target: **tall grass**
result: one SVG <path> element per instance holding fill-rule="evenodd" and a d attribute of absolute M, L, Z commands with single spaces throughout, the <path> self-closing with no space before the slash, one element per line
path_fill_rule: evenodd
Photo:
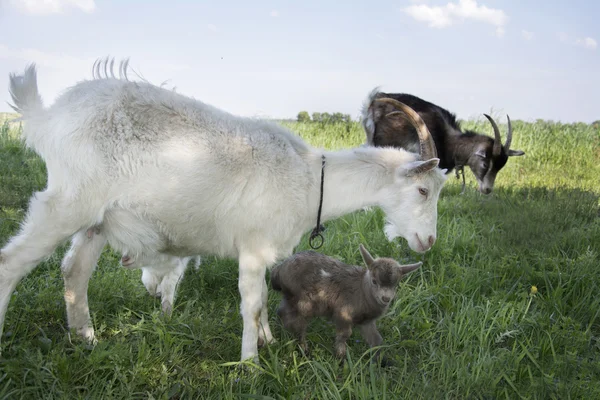
<path fill-rule="evenodd" d="M 322 252 L 352 263 L 361 263 L 357 244 L 366 243 L 373 255 L 425 261 L 422 268 L 407 278 L 388 314 L 378 323 L 385 340 L 385 351 L 397 364 L 384 370 L 367 362 L 368 349 L 357 333 L 351 338 L 347 365 L 340 367 L 332 355 L 334 331 L 329 323 L 319 320 L 310 324 L 308 340 L 313 350 L 310 359 L 302 358 L 292 337 L 283 330 L 274 312 L 279 299 L 276 292 L 269 295 L 270 318 L 278 343 L 261 350 L 261 372 L 240 371 L 229 364 L 240 356 L 242 327 L 237 288 L 237 262 L 206 257 L 199 272 L 189 270 L 180 286 L 172 319 L 161 317 L 159 300 L 149 297 L 140 281 L 140 272 L 118 267 L 118 255 L 106 248 L 90 284 L 88 297 L 99 344 L 91 347 L 67 332 L 60 268 L 63 246 L 19 284 L 9 306 L 0 360 L 0 398 L 139 398 L 172 399 L 196 398 L 467 399 L 538 399 L 600 398 L 600 287 L 600 129 L 583 124 L 531 123 L 515 121 L 513 147 L 526 151 L 526 156 L 512 158 L 498 176 L 494 193 L 488 197 L 477 194 L 474 179 L 467 171 L 468 191 L 460 196 L 460 183 L 451 176 L 439 202 L 438 242 L 425 256 L 412 253 L 402 239 L 389 244 L 382 233 L 383 217 L 379 210 L 361 211 L 328 223 Z M 18 127 L 3 126 L 0 135 L 0 244 L 18 230 L 32 192 L 45 187 L 45 164 L 18 141 Z M 287 124 L 313 145 L 334 149 L 358 146 L 364 141 L 360 125 Z M 492 134 L 484 120 L 464 122 L 467 127 Z M 306 236 L 296 250 L 308 249 Z"/>

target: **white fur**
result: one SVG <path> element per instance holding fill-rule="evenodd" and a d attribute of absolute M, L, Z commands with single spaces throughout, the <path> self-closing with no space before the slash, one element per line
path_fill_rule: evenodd
<path fill-rule="evenodd" d="M 177 286 L 184 274 L 188 264 L 192 257 L 177 257 L 165 255 L 161 255 L 159 258 L 147 263 L 142 267 L 142 281 L 148 292 L 153 296 L 161 297 L 162 312 L 169 316 L 172 311 Z M 195 263 L 197 269 L 200 263 L 200 257 L 197 255 Z"/>
<path fill-rule="evenodd" d="M 326 155 L 323 213 L 324 222 L 367 206 L 381 206 L 395 235 L 404 236 L 413 250 L 421 252 L 429 249 L 428 237 L 435 239 L 438 195 L 447 177 L 437 168 L 415 175 L 408 172 L 420 163 L 418 155 L 397 149 L 368 147 L 332 152 L 314 148 L 286 129 L 274 123 L 234 116 L 204 103 L 147 83 L 108 78 L 80 82 L 57 99 L 53 106 L 44 109 L 37 93 L 35 70 L 31 65 L 23 78 L 11 76 L 13 100 L 26 121 L 23 134 L 27 144 L 44 158 L 48 172 L 48 185 L 45 191 L 34 194 L 21 230 L 0 252 L 0 333 L 10 296 L 20 279 L 28 273 L 61 242 L 75 235 L 66 266 L 65 282 L 69 325 L 92 340 L 93 336 L 87 300 L 87 282 L 105 242 L 124 254 L 146 259 L 163 255 L 189 257 L 199 254 L 238 258 L 239 262 L 239 286 L 243 324 L 241 359 L 256 358 L 258 337 L 267 342 L 273 340 L 267 317 L 265 270 L 279 259 L 290 255 L 302 237 L 315 223 L 318 206 L 322 155 Z M 427 198 L 418 193 L 421 186 L 430 190 Z M 98 232 L 87 238 L 86 231 L 93 227 Z"/>
<path fill-rule="evenodd" d="M 147 290 L 150 295 L 161 298 L 162 311 L 167 315 L 171 314 L 177 286 L 184 274 L 191 259 L 194 259 L 194 267 L 197 271 L 201 263 L 201 256 L 189 257 L 179 257 L 166 254 L 159 254 L 147 258 L 129 259 L 126 265 L 121 260 L 121 265 L 129 269 L 134 269 L 138 268 L 142 270 L 142 281 Z"/>

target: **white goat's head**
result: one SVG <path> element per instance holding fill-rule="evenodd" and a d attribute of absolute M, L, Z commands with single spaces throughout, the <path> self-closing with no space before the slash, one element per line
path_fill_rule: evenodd
<path fill-rule="evenodd" d="M 425 252 L 432 247 L 436 239 L 437 217 L 437 205 L 440 192 L 447 178 L 445 170 L 438 168 L 439 160 L 433 139 L 421 117 L 413 109 L 398 101 L 387 98 L 375 100 L 379 102 L 390 102 L 404 112 L 396 111 L 389 114 L 401 114 L 409 120 L 415 127 L 419 136 L 420 146 L 420 158 L 408 164 L 398 168 L 395 172 L 394 183 L 386 187 L 381 206 L 386 214 L 387 222 L 385 229 L 386 236 L 391 240 L 400 236 L 406 239 L 411 249 L 420 253 Z"/>

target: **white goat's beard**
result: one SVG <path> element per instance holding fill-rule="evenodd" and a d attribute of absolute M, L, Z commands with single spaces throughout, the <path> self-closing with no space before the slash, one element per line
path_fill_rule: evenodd
<path fill-rule="evenodd" d="M 396 238 L 400 236 L 394 224 L 390 222 L 386 222 L 384 229 L 385 236 L 387 237 L 388 241 L 392 241 Z"/>

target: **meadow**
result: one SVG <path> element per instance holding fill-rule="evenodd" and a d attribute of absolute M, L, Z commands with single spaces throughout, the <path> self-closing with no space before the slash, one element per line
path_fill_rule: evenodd
<path fill-rule="evenodd" d="M 236 261 L 204 257 L 200 270 L 189 269 L 180 285 L 172 318 L 160 314 L 160 301 L 148 295 L 141 282 L 141 271 L 119 267 L 119 255 L 106 248 L 89 285 L 89 302 L 98 343 L 90 346 L 67 331 L 60 262 L 66 246 L 62 246 L 19 284 L 10 302 L 2 340 L 0 362 L 0 399 L 178 399 L 201 398 L 314 399 L 600 399 L 600 127 L 583 124 L 515 121 L 512 148 L 525 150 L 526 156 L 512 158 L 497 178 L 495 191 L 487 197 L 476 192 L 475 178 L 466 170 L 467 190 L 460 195 L 460 182 L 451 174 L 439 201 L 438 240 L 431 251 L 423 255 L 411 252 L 403 238 L 388 243 L 383 234 L 383 214 L 378 210 L 360 211 L 326 224 L 325 243 L 319 251 L 351 263 L 362 264 L 357 245 L 363 242 L 374 256 L 391 256 L 403 262 L 424 261 L 424 265 L 401 284 L 396 300 L 378 324 L 385 341 L 384 350 L 396 366 L 382 369 L 368 362 L 369 351 L 356 330 L 350 340 L 347 363 L 341 368 L 333 356 L 334 326 L 318 319 L 309 326 L 310 358 L 304 358 L 292 337 L 282 329 L 275 313 L 280 294 L 269 292 L 270 321 L 278 342 L 260 350 L 261 366 L 253 372 L 234 367 L 240 356 L 242 324 L 239 309 Z M 4 124 L 0 131 L 0 245 L 17 231 L 33 192 L 45 188 L 46 174 L 44 162 L 20 143 L 18 125 Z M 358 123 L 333 124 L 283 122 L 313 145 L 335 150 L 362 145 L 364 135 Z M 483 120 L 463 122 L 465 126 L 492 135 L 491 126 Z M 306 234 L 296 251 L 309 249 Z"/>

